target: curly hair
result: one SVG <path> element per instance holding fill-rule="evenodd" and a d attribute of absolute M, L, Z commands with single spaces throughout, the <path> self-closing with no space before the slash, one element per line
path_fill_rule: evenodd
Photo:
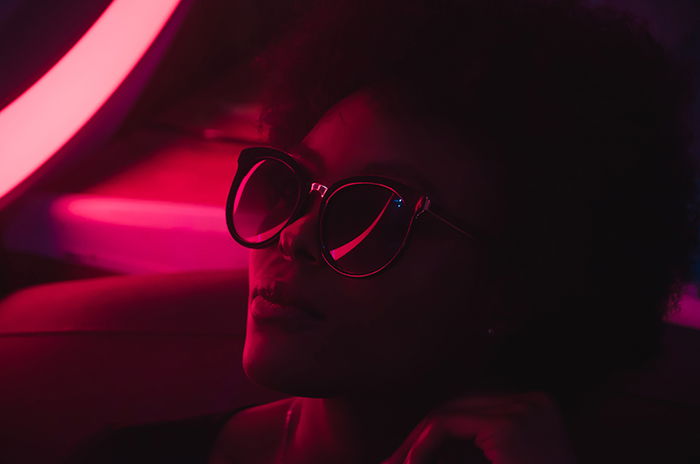
<path fill-rule="evenodd" d="M 692 100 L 687 70 L 672 59 L 641 24 L 614 10 L 587 6 L 576 0 L 340 0 L 322 2 L 258 61 L 267 72 L 263 120 L 269 127 L 271 142 L 289 148 L 299 141 L 332 105 L 359 89 L 372 89 L 392 116 L 439 123 L 452 129 L 479 156 L 502 165 L 509 196 L 508 224 L 492 262 L 492 273 L 502 281 L 502 298 L 521 326 L 505 343 L 498 369 L 507 373 L 510 383 L 526 389 L 580 388 L 612 371 L 638 365 L 656 352 L 664 315 L 677 305 L 682 285 L 688 279 L 696 232 L 694 164 L 689 152 L 688 102 Z"/>

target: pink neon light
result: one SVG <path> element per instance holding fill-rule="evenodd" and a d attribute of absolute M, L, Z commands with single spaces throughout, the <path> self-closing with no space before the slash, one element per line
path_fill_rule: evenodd
<path fill-rule="evenodd" d="M 392 197 L 390 195 L 389 199 L 382 210 L 377 216 L 373 222 L 359 236 L 347 243 L 335 249 L 331 250 L 330 255 L 336 260 L 340 259 L 356 247 L 369 235 L 381 218 L 389 205 L 391 201 Z"/>
<path fill-rule="evenodd" d="M 77 133 L 103 105 L 138 63 L 165 25 L 181 0 L 114 0 L 104 12 L 69 52 L 37 82 L 0 112 L 0 198 L 33 173 Z"/>

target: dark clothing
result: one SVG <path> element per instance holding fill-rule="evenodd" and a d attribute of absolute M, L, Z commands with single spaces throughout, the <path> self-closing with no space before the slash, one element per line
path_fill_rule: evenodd
<path fill-rule="evenodd" d="M 217 436 L 229 419 L 238 411 L 259 405 L 250 404 L 229 412 L 194 417 L 180 420 L 150 423 L 133 426 L 109 429 L 92 438 L 80 447 L 67 464 L 207 464 Z"/>

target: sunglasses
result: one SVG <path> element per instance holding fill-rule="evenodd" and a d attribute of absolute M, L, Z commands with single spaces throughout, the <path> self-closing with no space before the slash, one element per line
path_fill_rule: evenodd
<path fill-rule="evenodd" d="M 314 194 L 320 194 L 319 231 L 321 254 L 324 260 L 333 270 L 346 277 L 361 278 L 376 275 L 395 261 L 405 247 L 416 219 L 427 213 L 466 237 L 479 238 L 475 233 L 466 231 L 437 211 L 426 194 L 393 179 L 377 176 L 358 176 L 341 180 L 328 187 L 314 181 L 309 170 L 288 153 L 270 147 L 253 147 L 242 150 L 238 159 L 238 168 L 227 199 L 226 214 L 228 228 L 233 238 L 243 246 L 256 249 L 267 247 L 278 239 L 283 229 L 307 213 Z"/>

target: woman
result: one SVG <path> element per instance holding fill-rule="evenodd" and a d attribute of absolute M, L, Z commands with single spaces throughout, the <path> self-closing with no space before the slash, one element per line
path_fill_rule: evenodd
<path fill-rule="evenodd" d="M 584 6 L 581 1 L 514 0 L 484 1 L 324 1 L 261 61 L 269 73 L 264 121 L 269 128 L 271 146 L 244 150 L 228 202 L 229 227 L 236 240 L 250 248 L 249 309 L 243 365 L 247 375 L 258 384 L 293 396 L 289 399 L 246 409 L 230 417 L 210 454 L 209 463 L 472 463 L 572 463 L 577 453 L 566 426 L 584 397 L 612 373 L 640 365 L 654 353 L 664 313 L 674 306 L 688 270 L 693 241 L 692 176 L 684 125 L 686 86 L 670 59 L 641 26 L 613 11 Z"/>
<path fill-rule="evenodd" d="M 319 165 L 311 165 L 311 156 L 303 157 L 315 178 L 326 184 L 367 172 L 425 189 L 429 179 L 440 181 L 430 186 L 431 202 L 449 211 L 460 211 L 480 236 L 461 233 L 432 218 L 415 223 L 415 235 L 398 262 L 367 278 L 348 278 L 329 267 L 321 256 L 318 222 L 319 194 L 312 200 L 310 212 L 283 228 L 275 244 L 250 253 L 250 303 L 243 363 L 248 377 L 258 383 L 302 398 L 249 410 L 232 419 L 222 441 L 231 433 L 235 457 L 251 442 L 257 451 L 259 436 L 274 437 L 287 407 L 295 406 L 295 430 L 280 462 L 378 462 L 387 457 L 422 416 L 442 402 L 460 393 L 453 411 L 473 409 L 507 417 L 534 409 L 543 426 L 560 432 L 553 406 L 543 394 L 500 394 L 485 372 L 503 320 L 499 320 L 493 297 L 499 294 L 484 277 L 490 238 L 498 234 L 504 219 L 493 213 L 503 211 L 502 186 L 493 167 L 469 158 L 455 159 L 454 152 L 470 153 L 447 135 L 432 138 L 421 133 L 421 126 L 399 125 L 383 113 L 372 93 L 359 92 L 342 101 L 317 124 L 304 141 L 304 153 L 317 152 Z M 330 241 L 345 232 L 330 229 L 366 227 L 363 206 L 374 217 L 389 194 L 391 209 L 414 211 L 408 199 L 400 207 L 399 197 L 375 183 L 345 187 L 330 198 L 324 216 L 335 214 L 328 231 Z M 360 244 L 331 262 L 345 272 L 371 273 L 386 263 L 375 259 L 385 248 L 393 249 L 391 241 L 381 236 L 394 232 L 401 240 L 403 217 L 387 218 L 393 212 L 384 210 L 382 219 Z M 252 227 L 250 216 L 237 220 L 249 208 L 260 207 L 255 196 L 268 176 L 280 182 L 284 175 L 271 166 L 275 158 L 268 159 L 249 177 L 233 217 L 240 233 Z M 469 434 L 477 433 L 481 424 L 475 423 L 464 423 L 457 416 L 439 424 L 456 430 L 435 429 L 434 434 L 451 434 L 467 426 Z M 528 436 L 541 441 L 532 451 L 552 451 L 550 430 L 541 436 Z M 249 427 L 273 408 L 275 415 L 251 436 Z M 493 456 L 497 462 L 518 462 Z M 426 435 L 422 442 L 442 438 Z M 553 462 L 564 462 L 560 451 Z M 271 150 L 257 156 L 275 156 Z M 279 449 L 273 442 L 268 451 Z"/>
<path fill-rule="evenodd" d="M 682 126 L 683 94 L 669 60 L 641 27 L 610 11 L 589 9 L 574 1 L 425 2 L 338 2 L 318 10 L 267 58 L 272 67 L 266 118 L 275 150 L 245 151 L 229 202 L 230 227 L 238 241 L 251 247 L 249 312 L 243 366 L 252 381 L 295 397 L 238 413 L 221 435 L 213 462 L 355 463 L 359 462 L 432 463 L 448 448 L 456 462 L 469 462 L 467 455 L 494 463 L 566 463 L 575 460 L 556 404 L 567 407 L 612 371 L 638 364 L 654 350 L 661 318 L 685 277 L 693 232 L 688 214 L 692 185 Z M 411 217 L 395 212 L 400 206 L 415 214 L 421 206 L 389 188 L 394 180 L 427 197 L 439 215 L 421 214 L 411 226 L 410 241 L 400 248 Z M 262 206 L 256 189 L 280 187 Z M 306 190 L 298 193 L 297 177 Z"/>

